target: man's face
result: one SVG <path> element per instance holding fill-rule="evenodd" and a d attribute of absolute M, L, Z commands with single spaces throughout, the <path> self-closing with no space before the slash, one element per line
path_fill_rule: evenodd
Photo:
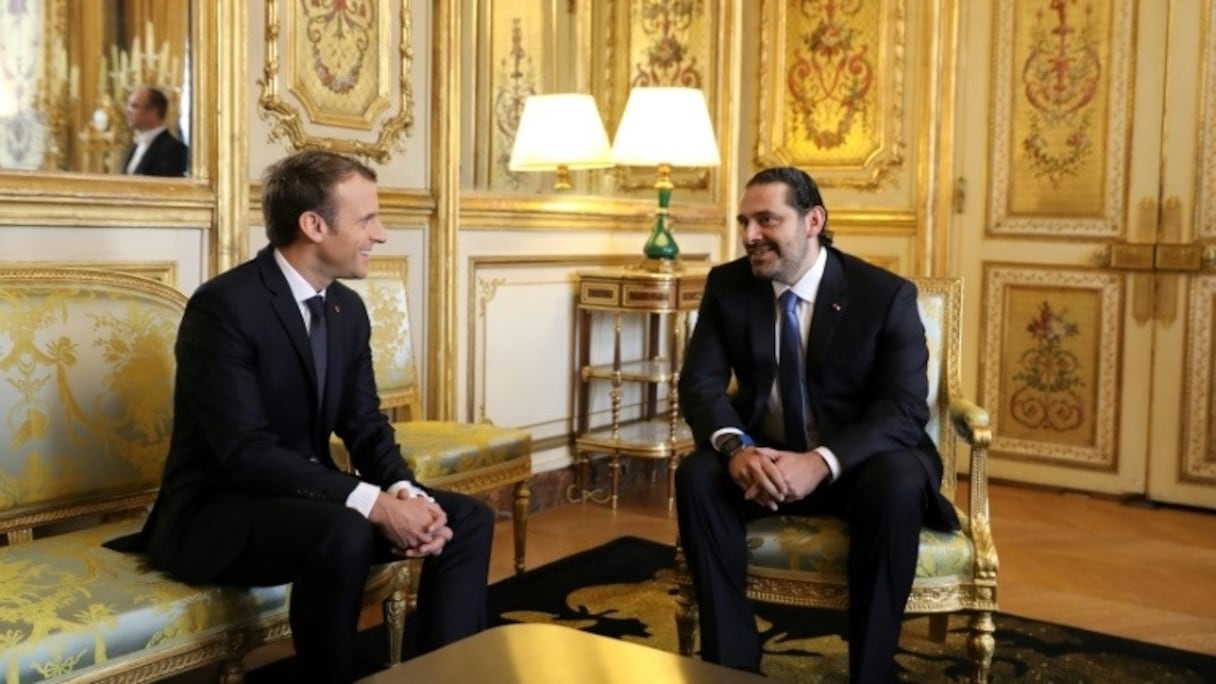
<path fill-rule="evenodd" d="M 826 216 L 822 207 L 814 207 L 804 216 L 800 217 L 796 209 L 787 202 L 788 186 L 778 182 L 753 186 L 746 189 L 741 199 L 737 219 L 742 245 L 747 253 L 753 273 L 757 277 L 791 285 L 810 269 L 818 255 L 818 236 L 823 229 Z"/>
<path fill-rule="evenodd" d="M 332 225 L 324 226 L 316 249 L 318 274 L 328 282 L 338 278 L 363 278 L 367 276 L 370 258 L 374 245 L 384 243 L 387 238 L 387 233 L 380 221 L 376 183 L 355 174 L 333 187 L 334 220 Z"/>
<path fill-rule="evenodd" d="M 154 129 L 161 124 L 157 111 L 150 105 L 148 93 L 145 89 L 140 88 L 133 91 L 128 98 L 125 110 L 126 122 L 132 130 L 141 131 Z"/>

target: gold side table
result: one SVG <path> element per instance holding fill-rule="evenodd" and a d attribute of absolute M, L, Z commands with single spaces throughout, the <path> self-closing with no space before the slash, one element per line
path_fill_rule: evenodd
<path fill-rule="evenodd" d="M 659 264 L 649 260 L 638 267 L 597 270 L 578 273 L 577 357 L 579 370 L 576 385 L 577 414 L 575 448 L 580 477 L 567 497 L 574 501 L 610 502 L 614 510 L 617 505 L 622 456 L 668 460 L 668 509 L 674 503 L 674 471 L 681 457 L 694 449 L 692 433 L 679 415 L 677 384 L 685 346 L 702 294 L 709 268 L 706 264 L 671 263 Z M 611 363 L 592 364 L 592 327 L 597 317 L 611 317 L 613 328 Z M 590 462 L 593 452 L 609 455 L 610 489 L 606 495 L 601 489 L 589 489 Z M 595 386 L 607 386 L 611 405 L 608 425 L 591 425 L 591 399 Z M 637 319 L 630 329 L 640 329 L 642 353 L 638 358 L 624 358 L 621 340 L 630 317 Z M 642 399 L 638 417 L 622 418 L 622 399 L 626 385 L 640 385 Z"/>

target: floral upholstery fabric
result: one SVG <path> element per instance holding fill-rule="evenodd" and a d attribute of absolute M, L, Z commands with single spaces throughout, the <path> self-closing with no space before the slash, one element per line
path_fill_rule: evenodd
<path fill-rule="evenodd" d="M 158 486 L 172 425 L 172 395 L 175 363 L 173 347 L 185 300 L 181 294 L 148 280 L 146 291 L 129 283 L 117 284 L 102 279 L 75 281 L 49 277 L 0 278 L 0 439 L 0 516 L 26 508 L 107 493 L 149 490 Z"/>
<path fill-rule="evenodd" d="M 0 549 L 0 670 L 7 684 L 71 680 L 92 668 L 126 657 L 155 658 L 157 654 L 239 626 L 286 613 L 287 586 L 247 589 L 186 585 L 148 567 L 145 556 L 112 551 L 101 546 L 104 541 L 136 531 L 143 522 L 137 520 L 107 524 Z"/>
<path fill-rule="evenodd" d="M 747 540 L 751 567 L 774 570 L 805 572 L 823 579 L 838 577 L 843 585 L 846 581 L 849 544 L 847 522 L 832 516 L 772 516 L 747 524 Z M 969 520 L 958 510 L 962 530 L 953 532 L 946 532 L 925 528 L 921 530 L 915 580 L 938 579 L 953 577 L 970 579 L 973 573 L 975 550 L 970 538 Z"/>
<path fill-rule="evenodd" d="M 455 474 L 470 472 L 520 459 L 531 458 L 531 435 L 528 431 L 485 424 L 460 423 L 441 421 L 407 421 L 393 424 L 403 454 L 419 481 L 424 483 Z"/>

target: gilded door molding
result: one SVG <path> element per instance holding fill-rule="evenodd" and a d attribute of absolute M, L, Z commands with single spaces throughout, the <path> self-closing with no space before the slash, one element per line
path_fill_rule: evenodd
<path fill-rule="evenodd" d="M 1213 373 L 1216 351 L 1213 347 L 1213 330 L 1216 323 L 1216 276 L 1202 276 L 1194 279 L 1190 300 L 1186 351 L 1184 409 L 1180 414 L 1183 437 L 1178 478 L 1185 482 L 1216 485 L 1216 400 Z"/>
<path fill-rule="evenodd" d="M 1102 237 L 1115 238 L 1122 234 L 1128 183 L 1127 170 L 1134 89 L 1132 74 L 1137 3 L 1107 0 L 1079 3 L 1048 0 L 998 0 L 993 27 L 994 44 L 991 116 L 991 188 L 987 230 L 992 234 Z"/>
<path fill-rule="evenodd" d="M 1216 239 L 1216 126 L 1211 125 L 1216 121 L 1216 14 L 1210 2 L 1204 5 L 1204 22 L 1205 27 L 1202 57 L 1204 74 L 1201 81 L 1201 116 L 1198 121 L 1195 139 L 1200 142 L 1195 151 L 1195 162 L 1200 174 L 1199 192 L 1195 193 L 1195 200 L 1198 204 L 1196 215 L 1199 219 L 1195 229 L 1196 237 L 1207 240 Z M 1212 253 L 1211 260 L 1216 264 L 1216 253 Z"/>
<path fill-rule="evenodd" d="M 316 0 L 308 3 L 286 2 L 280 12 L 278 0 L 265 0 L 265 63 L 260 84 L 259 114 L 272 124 L 270 141 L 285 139 L 291 149 L 311 147 L 356 155 L 381 163 L 388 163 L 393 151 L 401 149 L 414 121 L 410 69 L 412 58 L 410 0 L 372 0 L 352 4 L 337 0 Z M 342 134 L 332 137 L 321 134 L 319 126 L 333 126 L 374 133 L 379 125 L 376 140 L 361 140 Z M 294 97 L 294 104 L 280 96 L 280 46 L 284 29 L 287 62 L 283 69 L 287 88 Z M 400 19 L 396 45 L 392 45 L 391 19 L 394 15 Z M 397 110 L 388 119 L 381 116 L 396 98 Z M 398 58 L 395 70 L 390 59 L 393 47 Z"/>
<path fill-rule="evenodd" d="M 982 403 L 994 418 L 995 431 L 991 451 L 1005 458 L 1113 472 L 1118 464 L 1118 409 L 1120 404 L 1121 328 L 1123 324 L 1124 284 L 1120 274 L 1037 265 L 989 264 L 985 267 L 981 351 Z"/>
<path fill-rule="evenodd" d="M 895 173 L 905 165 L 905 88 L 909 78 L 906 0 L 763 0 L 761 7 L 758 131 L 755 163 L 759 167 L 786 165 L 813 168 L 819 185 L 872 190 L 896 181 Z"/>

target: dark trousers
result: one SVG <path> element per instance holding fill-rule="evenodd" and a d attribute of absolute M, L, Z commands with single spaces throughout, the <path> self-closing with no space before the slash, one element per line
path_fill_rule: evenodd
<path fill-rule="evenodd" d="M 894 677 L 894 660 L 904 609 L 915 572 L 920 528 L 930 492 L 922 466 L 912 453 L 895 452 L 875 455 L 830 485 L 825 483 L 801 501 L 781 505 L 776 513 L 743 499 L 743 492 L 730 478 L 723 455 L 702 448 L 684 459 L 676 474 L 676 497 L 680 538 L 698 599 L 702 658 L 739 669 L 760 670 L 761 648 L 754 613 L 745 593 L 748 558 L 745 528 L 747 522 L 768 515 L 836 515 L 848 521 L 850 542 L 848 566 L 849 596 L 848 628 L 850 681 L 856 682 L 890 682 Z"/>
<path fill-rule="evenodd" d="M 267 586 L 291 582 L 290 617 L 293 641 L 301 672 L 308 673 L 308 681 L 344 683 L 353 680 L 355 641 L 365 583 L 372 565 L 401 559 L 391 553 L 388 543 L 361 513 L 341 505 L 300 499 L 276 498 L 257 501 L 250 536 L 245 549 L 213 581 L 244 586 Z M 425 558 L 420 581 L 416 618 L 420 652 L 429 651 L 482 630 L 486 623 L 486 588 L 494 519 L 492 511 L 480 501 L 460 494 L 433 490 L 433 496 L 446 513 L 453 536 L 440 555 Z"/>

